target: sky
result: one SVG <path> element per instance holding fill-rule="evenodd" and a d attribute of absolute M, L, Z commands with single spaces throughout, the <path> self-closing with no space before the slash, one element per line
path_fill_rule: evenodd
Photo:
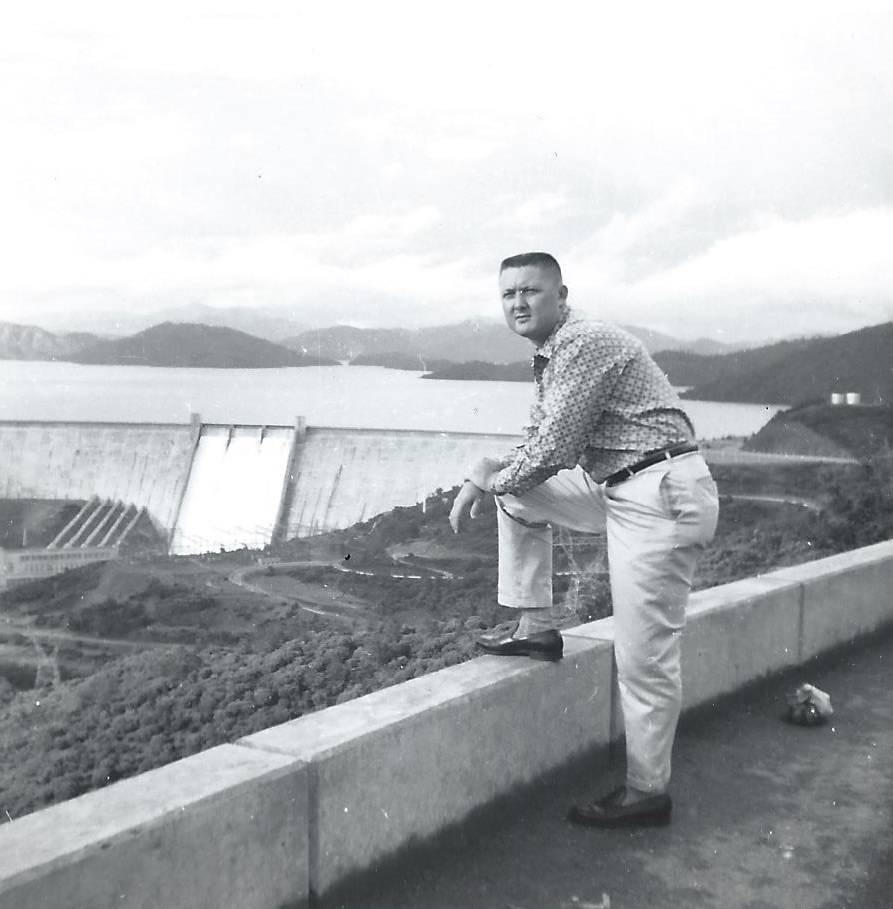
<path fill-rule="evenodd" d="M 33 2 L 5 12 L 0 47 L 0 205 L 0 320 L 72 329 L 125 312 L 160 312 L 188 304 L 258 308 L 310 325 L 421 326 L 500 316 L 495 274 L 503 256 L 546 249 L 560 259 L 573 306 L 584 313 L 683 336 L 738 341 L 843 332 L 893 319 L 893 4 L 852 2 L 642 3 L 412 2 L 240 2 Z"/>

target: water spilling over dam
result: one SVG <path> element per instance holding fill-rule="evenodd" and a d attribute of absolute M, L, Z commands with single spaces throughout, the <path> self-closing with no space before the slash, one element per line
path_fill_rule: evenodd
<path fill-rule="evenodd" d="M 0 422 L 0 499 L 112 499 L 144 509 L 173 554 L 189 554 L 247 547 L 260 548 L 272 542 L 343 528 L 395 507 L 421 502 L 438 488 L 449 488 L 463 480 L 469 464 L 483 455 L 499 455 L 516 443 L 516 436 L 464 433 L 307 427 L 299 417 L 293 426 L 203 424 L 196 415 L 190 424 L 147 424 Z"/>
<path fill-rule="evenodd" d="M 270 542 L 283 491 L 289 459 L 294 443 L 294 430 L 281 427 L 232 427 L 211 426 L 202 428 L 176 524 L 173 530 L 170 550 L 173 555 L 244 547 L 261 548 Z"/>

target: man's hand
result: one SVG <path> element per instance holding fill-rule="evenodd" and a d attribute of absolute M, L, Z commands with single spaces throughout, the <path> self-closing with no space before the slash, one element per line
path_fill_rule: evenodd
<path fill-rule="evenodd" d="M 472 519 L 476 518 L 479 513 L 485 494 L 479 487 L 467 479 L 454 500 L 449 517 L 449 521 L 454 533 L 458 534 L 462 528 L 462 523 L 466 514 Z"/>

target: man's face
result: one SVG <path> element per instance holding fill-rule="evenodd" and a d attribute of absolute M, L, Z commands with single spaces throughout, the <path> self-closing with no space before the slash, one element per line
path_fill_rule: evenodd
<path fill-rule="evenodd" d="M 546 340 L 560 320 L 563 313 L 563 305 L 567 295 L 567 288 L 561 284 L 558 274 L 552 269 L 535 265 L 530 265 L 517 268 L 508 268 L 502 271 L 499 277 L 499 286 L 504 315 L 509 328 L 539 346 Z"/>

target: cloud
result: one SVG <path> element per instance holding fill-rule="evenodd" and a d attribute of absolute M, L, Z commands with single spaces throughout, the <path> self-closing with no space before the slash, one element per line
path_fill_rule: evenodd
<path fill-rule="evenodd" d="M 424 205 L 407 212 L 384 214 L 364 214 L 352 220 L 343 228 L 342 235 L 348 238 L 366 239 L 387 237 L 397 239 L 411 238 L 423 232 L 442 221 L 443 215 L 436 205 Z"/>
<path fill-rule="evenodd" d="M 451 161 L 474 161 L 492 156 L 500 147 L 499 143 L 492 140 L 471 136 L 449 136 L 440 138 L 430 143 L 427 147 L 427 153 L 429 157 L 436 160 Z"/>
<path fill-rule="evenodd" d="M 612 281 L 610 275 L 598 273 L 591 263 L 580 263 L 584 291 L 596 296 L 613 318 L 642 318 L 651 323 L 690 331 L 699 325 L 734 336 L 764 337 L 781 334 L 810 334 L 881 322 L 893 318 L 893 260 L 889 240 L 893 226 L 893 209 L 878 208 L 790 221 L 771 216 L 762 226 L 720 239 L 703 252 L 635 282 Z"/>
<path fill-rule="evenodd" d="M 131 308 L 198 298 L 212 304 L 273 305 L 303 301 L 314 317 L 325 299 L 341 317 L 391 324 L 491 313 L 495 262 L 520 249 L 550 249 L 560 257 L 574 297 L 622 319 L 695 334 L 719 330 L 775 334 L 812 322 L 818 331 L 854 326 L 889 315 L 891 255 L 886 251 L 893 187 L 890 29 L 893 13 L 871 4 L 849 4 L 845 23 L 830 3 L 756 3 L 737 9 L 694 3 L 659 5 L 553 3 L 547 16 L 529 0 L 508 6 L 460 0 L 438 13 L 409 2 L 298 4 L 270 0 L 249 10 L 235 0 L 158 1 L 151 9 L 86 0 L 15 6 L 0 45 L 0 100 L 10 141 L 0 146 L 0 196 L 4 197 L 0 317 L 39 323 L 54 308 L 76 313 L 97 298 Z"/>
<path fill-rule="evenodd" d="M 794 222 L 777 219 L 760 228 L 718 241 L 705 254 L 638 283 L 634 289 L 639 296 L 657 292 L 664 296 L 674 295 L 701 298 L 720 292 L 726 297 L 787 297 L 794 293 L 820 298 L 846 296 L 874 298 L 887 295 L 893 283 L 893 257 L 889 240 L 893 229 L 893 209 L 877 209 L 837 215 L 827 215 Z"/>

